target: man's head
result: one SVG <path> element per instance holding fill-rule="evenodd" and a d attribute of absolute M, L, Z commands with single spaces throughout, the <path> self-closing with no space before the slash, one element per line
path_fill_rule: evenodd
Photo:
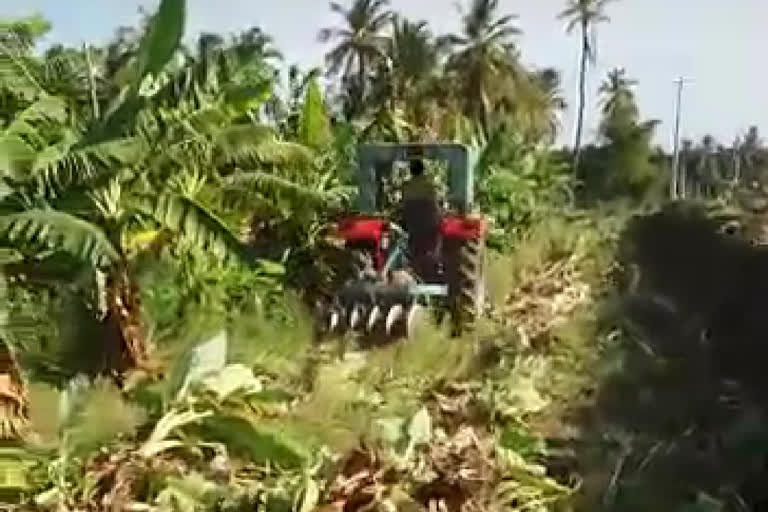
<path fill-rule="evenodd" d="M 424 174 L 425 167 L 423 161 L 419 159 L 410 161 L 410 172 L 413 177 L 418 177 Z"/>

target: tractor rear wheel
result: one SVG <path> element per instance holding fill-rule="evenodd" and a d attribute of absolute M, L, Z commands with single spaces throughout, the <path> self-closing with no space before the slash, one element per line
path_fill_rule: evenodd
<path fill-rule="evenodd" d="M 449 300 L 452 319 L 453 335 L 459 335 L 473 328 L 477 319 L 482 315 L 485 305 L 486 248 L 484 239 L 454 241 L 448 255 L 448 274 Z"/>

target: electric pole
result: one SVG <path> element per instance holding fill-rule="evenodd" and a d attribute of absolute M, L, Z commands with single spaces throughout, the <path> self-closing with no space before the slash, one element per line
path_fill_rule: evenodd
<path fill-rule="evenodd" d="M 680 77 L 673 82 L 677 85 L 677 95 L 675 107 L 675 129 L 673 147 L 673 161 L 670 184 L 670 195 L 672 200 L 678 199 L 678 195 L 685 199 L 685 175 L 681 181 L 679 162 L 680 158 L 680 129 L 681 115 L 682 95 L 684 84 L 690 80 Z"/>

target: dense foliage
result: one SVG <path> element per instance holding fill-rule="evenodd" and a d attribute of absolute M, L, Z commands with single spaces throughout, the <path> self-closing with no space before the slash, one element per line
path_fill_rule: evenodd
<path fill-rule="evenodd" d="M 339 25 L 318 30 L 318 41 L 328 45 L 326 70 L 287 69 L 270 36 L 257 26 L 232 37 L 203 33 L 192 46 L 184 46 L 186 1 L 164 0 L 138 27 L 120 27 L 108 45 L 35 49 L 51 25 L 39 16 L 0 22 L 0 293 L 4 297 L 0 338 L 0 501 L 42 510 L 490 511 L 599 510 L 723 510 L 727 505 L 760 504 L 761 450 L 744 452 L 750 442 L 765 443 L 759 429 L 765 404 L 759 350 L 763 252 L 743 240 L 765 237 L 761 216 L 768 210 L 763 172 L 768 156 L 755 127 L 728 149 L 711 139 L 683 145 L 681 182 L 690 198 L 715 200 L 710 210 L 676 206 L 627 221 L 629 212 L 660 204 L 668 187 L 670 157 L 651 144 L 658 121 L 644 119 L 635 101 L 634 82 L 623 68 L 611 71 L 600 89 L 601 119 L 598 139 L 583 143 L 586 73 L 595 59 L 594 27 L 609 21 L 607 0 L 569 0 L 560 14 L 568 32 L 578 29 L 581 43 L 578 125 L 574 150 L 553 148 L 566 106 L 557 69 L 525 66 L 517 39 L 524 27 L 495 0 L 466 0 L 457 34 L 436 34 L 427 23 L 392 12 L 388 0 L 355 0 L 346 5 L 330 3 Z M 492 219 L 488 315 L 473 335 L 451 340 L 426 322 L 410 342 L 367 351 L 315 344 L 306 305 L 333 286 L 345 259 L 327 235 L 330 223 L 353 205 L 357 144 L 367 141 L 464 143 L 476 151 L 476 208 Z M 718 402 L 724 377 L 734 382 L 742 405 L 728 409 Z M 716 445 L 703 455 L 695 447 L 703 439 Z"/>

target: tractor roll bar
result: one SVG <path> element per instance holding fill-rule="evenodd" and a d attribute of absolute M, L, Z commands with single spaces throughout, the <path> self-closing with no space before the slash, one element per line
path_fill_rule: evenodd
<path fill-rule="evenodd" d="M 373 213 L 377 208 L 377 192 L 380 179 L 391 173 L 393 163 L 418 159 L 446 161 L 449 170 L 448 185 L 448 202 L 451 208 L 462 214 L 470 213 L 473 205 L 473 181 L 474 155 L 467 146 L 459 144 L 364 144 L 359 147 L 358 152 L 359 169 L 358 174 L 359 201 L 358 205 L 360 212 Z"/>

